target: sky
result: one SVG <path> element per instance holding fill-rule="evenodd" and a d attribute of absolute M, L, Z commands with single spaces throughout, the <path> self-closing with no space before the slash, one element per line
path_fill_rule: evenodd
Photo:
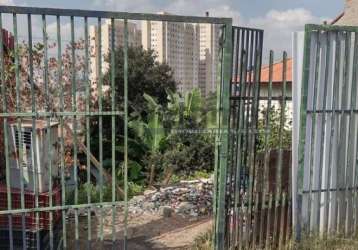
<path fill-rule="evenodd" d="M 321 23 L 326 20 L 332 20 L 344 10 L 344 0 L 149 0 L 44 0 L 0 0 L 0 4 L 25 6 L 80 9 L 102 10 L 155 13 L 161 11 L 166 11 L 174 14 L 203 16 L 207 10 L 211 16 L 226 17 L 232 17 L 234 25 L 259 28 L 264 29 L 265 45 L 264 58 L 267 58 L 268 51 L 272 49 L 275 53 L 280 55 L 285 50 L 291 55 L 291 37 L 293 31 L 303 30 L 304 24 L 311 23 Z"/>

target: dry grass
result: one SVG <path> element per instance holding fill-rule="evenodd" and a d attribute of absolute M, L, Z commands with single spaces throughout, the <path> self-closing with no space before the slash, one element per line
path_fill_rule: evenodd
<path fill-rule="evenodd" d="M 313 237 L 302 241 L 302 242 L 294 244 L 293 249 L 296 250 L 357 250 L 358 248 L 358 239 L 350 239 L 339 237 L 333 237 L 325 239 L 324 239 L 317 237 Z"/>
<path fill-rule="evenodd" d="M 334 237 L 323 239 L 319 237 L 311 237 L 298 243 L 288 244 L 290 245 L 282 249 L 303 250 L 358 250 L 358 239 L 355 238 L 351 239 L 340 237 L 336 236 L 338 237 Z M 196 239 L 194 244 L 190 250 L 212 250 L 212 232 L 211 230 L 201 235 Z M 256 249 L 261 249 L 260 247 Z"/>
<path fill-rule="evenodd" d="M 202 234 L 198 237 L 196 238 L 194 243 L 192 247 L 191 246 L 191 250 L 212 250 L 212 230 L 210 230 Z"/>

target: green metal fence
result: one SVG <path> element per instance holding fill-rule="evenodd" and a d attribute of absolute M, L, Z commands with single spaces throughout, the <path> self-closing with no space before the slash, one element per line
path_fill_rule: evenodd
<path fill-rule="evenodd" d="M 356 118 L 357 100 L 357 72 L 356 68 L 358 57 L 358 50 L 357 27 L 317 25 L 305 25 L 305 35 L 302 88 L 301 99 L 300 125 L 299 163 L 297 178 L 298 193 L 294 194 L 297 201 L 297 208 L 294 212 L 297 218 L 296 237 L 319 234 L 324 235 L 344 235 L 350 237 L 357 234 L 357 160 L 356 154 L 357 148 L 357 122 Z"/>
<path fill-rule="evenodd" d="M 24 250 L 27 235 L 28 215 L 35 214 L 34 226 L 37 240 L 35 248 L 40 249 L 40 229 L 44 213 L 48 218 L 50 237 L 50 250 L 55 247 L 58 234 L 52 227 L 58 225 L 61 229 L 60 237 L 63 248 L 90 248 L 94 240 L 100 242 L 100 246 L 104 247 L 103 217 L 105 208 L 111 209 L 113 222 L 111 243 L 114 248 L 127 249 L 128 197 L 128 89 L 132 87 L 128 85 L 128 20 L 145 20 L 169 22 L 206 23 L 222 25 L 223 29 L 221 71 L 218 92 L 217 107 L 219 111 L 217 117 L 219 132 L 216 138 L 216 157 L 217 189 L 214 209 L 216 221 L 215 226 L 215 249 L 225 249 L 226 192 L 225 185 L 227 176 L 229 136 L 230 90 L 232 75 L 232 20 L 227 18 L 198 17 L 134 13 L 90 11 L 80 10 L 0 6 L 0 30 L 5 26 L 3 21 L 5 16 L 11 16 L 15 48 L 11 50 L 6 48 L 4 34 L 0 32 L 0 56 L 2 103 L 1 117 L 3 122 L 7 207 L 0 211 L 0 216 L 8 216 L 8 236 L 10 249 L 15 249 L 18 241 L 22 241 Z M 110 103 L 107 110 L 104 105 L 102 58 L 101 52 L 95 55 L 98 66 L 97 71 L 98 78 L 95 104 L 92 99 L 92 88 L 89 76 L 91 46 L 88 37 L 90 20 L 99 25 L 97 51 L 102 51 L 100 23 L 107 18 L 112 24 L 110 52 L 114 51 L 114 20 L 124 20 L 124 44 L 123 48 L 124 62 L 124 96 L 115 96 L 115 67 L 111 67 L 110 90 Z M 32 158 L 30 164 L 34 170 L 34 207 L 29 206 L 23 180 L 24 173 L 21 165 L 19 187 L 20 207 L 14 206 L 11 178 L 12 174 L 11 161 L 15 159 L 22 164 L 24 152 L 29 148 L 21 146 L 26 133 L 22 129 L 26 120 L 31 131 L 32 145 L 36 145 L 37 141 L 44 139 L 46 145 L 37 150 L 48 153 L 48 159 L 52 159 L 54 155 L 59 154 L 59 179 L 53 179 L 52 175 L 56 168 L 51 160 L 46 161 L 48 168 L 48 204 L 43 204 L 38 184 L 37 173 L 41 159 Z M 91 192 L 87 191 L 87 202 L 79 204 L 78 179 L 78 160 L 80 151 L 85 154 L 86 182 L 90 183 L 91 169 L 96 168 L 99 172 L 99 187 L 110 183 L 111 193 L 110 201 L 105 201 L 104 192 L 101 187 L 99 202 L 91 202 Z M 98 161 L 94 156 L 90 146 L 93 139 L 89 132 L 91 119 L 98 119 Z M 87 215 L 87 246 L 80 245 L 79 238 L 82 230 L 79 226 L 79 211 L 85 211 Z M 116 239 L 116 230 L 114 223 L 117 216 L 116 210 L 119 206 L 124 209 L 123 240 Z M 81 52 L 83 72 L 81 79 L 77 73 L 78 53 L 77 34 L 79 30 L 85 35 Z M 74 192 L 72 202 L 68 202 L 69 198 L 66 185 L 67 178 L 66 166 L 71 165 L 70 170 L 73 174 Z M 104 119 L 110 118 L 111 148 L 103 148 Z M 123 158 L 123 186 L 116 182 L 116 158 Z M 124 145 L 118 145 L 116 132 L 120 116 L 124 121 Z M 99 232 L 96 236 L 91 233 L 93 225 L 91 214 L 94 210 L 99 211 Z M 111 150 L 111 176 L 104 172 L 103 154 Z M 39 51 L 34 34 L 34 29 L 40 29 L 42 34 L 40 39 L 43 62 L 38 63 Z M 59 126 L 60 141 L 51 143 L 50 126 Z M 16 130 L 18 147 L 14 152 L 10 152 L 11 135 Z M 85 89 L 82 94 L 85 98 L 80 109 L 78 86 L 81 81 Z M 18 239 L 14 224 L 19 214 L 22 237 Z M 49 30 L 54 30 L 56 47 L 50 47 Z M 18 33 L 19 29 L 26 29 L 27 34 L 23 39 L 26 46 L 22 45 Z M 54 200 L 56 184 L 61 189 L 60 203 Z M 78 128 L 83 121 L 85 142 L 81 142 Z M 118 146 L 124 146 L 124 155 L 118 155 L 114 149 Z M 69 18 L 69 30 L 64 28 L 61 23 L 64 18 Z M 69 211 L 74 217 L 74 227 L 69 224 Z M 115 64 L 114 53 L 110 53 L 110 64 Z M 65 45 L 62 37 L 65 33 L 70 39 Z M 70 138 L 71 149 L 66 148 L 66 138 Z M 65 87 L 63 83 L 65 76 L 70 84 Z M 20 50 L 27 55 L 20 60 Z M 47 23 L 49 19 L 55 20 L 50 27 Z M 23 97 L 24 92 L 29 96 L 27 102 Z M 67 50 L 69 57 L 62 57 Z M 28 67 L 22 67 L 23 59 Z M 72 157 L 66 157 L 69 149 Z M 65 75 L 64 66 L 69 73 Z M 45 121 L 39 125 L 38 120 Z M 59 212 L 61 220 L 57 221 Z M 53 95 L 53 89 L 58 91 Z"/>

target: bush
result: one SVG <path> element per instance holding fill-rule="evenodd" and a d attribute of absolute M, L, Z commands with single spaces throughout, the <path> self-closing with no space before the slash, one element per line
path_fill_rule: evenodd
<path fill-rule="evenodd" d="M 164 145 L 162 145 L 161 150 L 148 156 L 147 159 L 148 167 L 155 163 L 155 176 L 157 176 L 157 181 L 164 180 L 165 183 L 178 181 L 178 180 L 186 178 L 207 178 L 214 169 L 214 142 L 213 137 L 203 134 L 170 134 Z M 198 174 L 202 174 L 204 176 L 195 176 Z"/>
<path fill-rule="evenodd" d="M 84 183 L 78 186 L 78 204 L 88 204 L 88 192 L 90 195 L 90 203 L 99 203 L 100 201 L 100 186 L 96 185 L 94 185 L 91 183 Z M 104 202 L 111 202 L 112 200 L 112 189 L 111 185 L 105 185 L 102 187 L 103 201 Z M 67 204 L 75 204 L 75 200 L 74 197 L 75 193 L 74 191 L 70 192 L 66 201 Z M 116 193 L 116 201 L 120 200 L 120 197 L 117 191 Z"/>
<path fill-rule="evenodd" d="M 258 139 L 258 143 L 257 148 L 259 152 L 265 151 L 265 144 L 266 134 L 265 132 L 268 124 L 269 130 L 269 135 L 267 135 L 267 148 L 271 149 L 275 149 L 279 148 L 280 144 L 280 137 L 282 138 L 282 145 L 283 149 L 291 149 L 292 141 L 292 127 L 291 125 L 292 121 L 284 117 L 284 125 L 282 129 L 282 134 L 280 135 L 281 109 L 272 106 L 269 112 L 265 106 L 261 111 L 261 115 L 258 121 L 258 132 L 259 130 Z M 266 123 L 267 114 L 268 116 L 268 120 L 269 124 Z"/>

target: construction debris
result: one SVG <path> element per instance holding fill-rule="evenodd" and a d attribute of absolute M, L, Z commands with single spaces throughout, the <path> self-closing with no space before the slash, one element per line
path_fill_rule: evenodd
<path fill-rule="evenodd" d="M 173 186 L 162 187 L 157 190 L 146 190 L 143 195 L 133 197 L 129 202 L 129 213 L 135 214 L 147 212 L 154 213 L 158 213 L 164 217 L 171 217 L 173 213 L 179 214 L 184 216 L 195 217 L 206 215 L 211 213 L 212 209 L 213 183 L 213 179 L 199 179 L 201 180 L 183 181 Z"/>

